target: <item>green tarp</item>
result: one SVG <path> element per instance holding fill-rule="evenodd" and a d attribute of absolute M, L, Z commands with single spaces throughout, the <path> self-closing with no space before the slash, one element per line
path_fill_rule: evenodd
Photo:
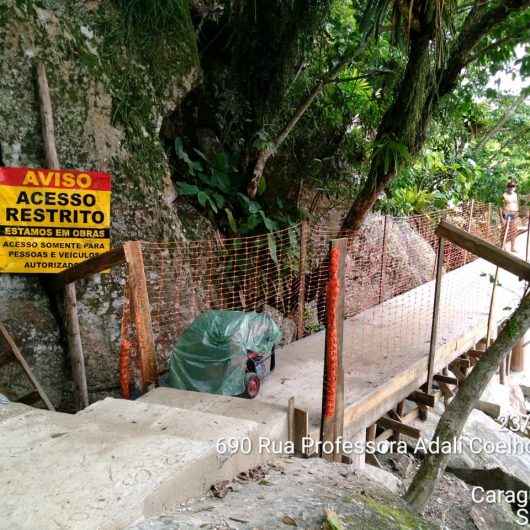
<path fill-rule="evenodd" d="M 169 387 L 216 394 L 239 395 L 245 391 L 245 377 L 247 350 L 269 355 L 275 345 L 281 340 L 281 331 L 269 315 L 252 312 L 226 311 L 215 310 L 203 313 L 186 329 L 179 339 L 171 355 L 169 369 Z"/>

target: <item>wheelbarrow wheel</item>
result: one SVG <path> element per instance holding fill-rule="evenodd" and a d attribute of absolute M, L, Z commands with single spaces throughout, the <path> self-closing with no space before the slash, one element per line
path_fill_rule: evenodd
<path fill-rule="evenodd" d="M 247 373 L 245 380 L 245 394 L 249 399 L 253 399 L 258 395 L 260 388 L 261 382 L 258 376 L 254 373 Z"/>

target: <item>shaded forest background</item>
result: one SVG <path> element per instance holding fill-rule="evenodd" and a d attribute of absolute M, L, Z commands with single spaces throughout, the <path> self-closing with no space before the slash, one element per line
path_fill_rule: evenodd
<path fill-rule="evenodd" d="M 518 181 L 521 196 L 530 192 L 529 160 L 525 149 L 529 139 L 530 108 L 524 79 L 530 72 L 528 53 L 530 17 L 527 1 L 493 2 L 441 1 L 258 0 L 254 1 L 194 2 L 190 7 L 203 75 L 201 83 L 187 96 L 178 110 L 166 120 L 161 135 L 171 160 L 179 201 L 189 202 L 213 221 L 222 234 L 251 234 L 275 229 L 304 217 L 321 216 L 331 208 L 337 210 L 347 228 L 356 228 L 370 207 L 396 215 L 406 215 L 455 204 L 473 198 L 498 204 L 508 177 Z M 150 23 L 160 24 L 155 9 L 171 12 L 174 2 L 124 1 L 133 31 L 146 31 Z M 506 80 L 513 76 L 515 91 L 490 81 L 499 72 Z"/>

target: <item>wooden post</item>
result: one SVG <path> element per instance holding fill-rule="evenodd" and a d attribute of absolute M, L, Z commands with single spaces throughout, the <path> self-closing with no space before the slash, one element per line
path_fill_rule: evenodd
<path fill-rule="evenodd" d="M 467 233 L 471 233 L 472 220 L 474 211 L 474 200 L 472 200 L 471 203 L 470 207 L 470 211 L 468 220 Z M 466 250 L 464 254 L 464 266 L 467 262 L 468 256 L 469 256 L 469 252 Z"/>
<path fill-rule="evenodd" d="M 526 345 L 530 336 L 530 332 L 526 332 L 521 339 L 517 342 L 512 351 L 512 354 L 510 366 L 511 370 L 517 372 L 523 372 L 525 369 L 525 353 Z"/>
<path fill-rule="evenodd" d="M 65 313 L 69 354 L 71 363 L 76 397 L 78 408 L 85 408 L 89 404 L 84 355 L 81 338 L 77 307 L 75 282 L 65 286 Z M 59 164 L 55 140 L 52 105 L 46 73 L 45 66 L 40 62 L 37 66 L 37 74 L 39 90 L 43 138 L 47 164 L 50 169 L 59 169 Z"/>
<path fill-rule="evenodd" d="M 148 390 L 150 386 L 158 383 L 158 373 L 155 349 L 155 345 L 152 327 L 151 316 L 141 243 L 138 241 L 131 241 L 124 244 L 125 255 L 128 266 L 128 279 L 131 307 L 133 318 L 135 323 L 138 342 L 140 362 L 141 382 L 141 391 L 144 392 Z"/>
<path fill-rule="evenodd" d="M 309 422 L 308 415 L 307 411 L 301 409 L 295 408 L 294 411 L 294 437 L 295 451 L 307 457 L 305 449 L 304 450 L 303 446 L 304 439 L 306 439 L 310 436 L 309 431 Z"/>
<path fill-rule="evenodd" d="M 383 303 L 383 297 L 384 275 L 385 256 L 386 248 L 387 230 L 388 220 L 388 216 L 386 214 L 384 217 L 383 242 L 382 240 L 381 268 L 380 269 L 380 279 L 379 300 L 379 304 Z"/>
<path fill-rule="evenodd" d="M 127 279 L 124 286 L 123 307 L 121 325 L 119 361 L 120 383 L 121 394 L 124 399 L 131 399 L 130 376 L 130 353 L 131 349 L 130 334 L 131 323 L 130 306 L 130 292 Z"/>
<path fill-rule="evenodd" d="M 497 266 L 495 272 L 491 296 L 488 317 L 486 341 L 486 350 L 490 346 L 493 340 L 493 316 L 495 307 L 496 294 L 498 282 L 499 270 L 499 266 Z M 499 382 L 504 385 L 505 381 L 505 360 L 503 360 L 500 365 L 499 370 Z M 507 219 L 502 240 L 502 249 L 504 249 L 506 242 L 510 226 L 510 219 Z"/>
<path fill-rule="evenodd" d="M 426 394 L 432 394 L 432 384 L 434 372 L 434 364 L 436 349 L 438 325 L 439 317 L 440 297 L 443 272 L 444 253 L 445 241 L 441 236 L 438 241 L 438 247 L 436 273 L 436 277 L 434 299 L 432 324 L 428 364 L 428 373 Z"/>
<path fill-rule="evenodd" d="M 329 442 L 335 443 L 338 438 L 343 435 L 344 411 L 344 384 L 342 350 L 343 346 L 344 281 L 345 267 L 345 259 L 347 248 L 347 239 L 335 239 L 330 242 L 329 255 L 329 266 L 326 302 L 326 326 L 322 413 L 320 438 L 322 443 Z M 323 454 L 321 449 L 321 456 L 329 460 L 341 462 L 342 458 L 340 452 L 335 449 L 333 454 Z"/>
<path fill-rule="evenodd" d="M 369 442 L 375 442 L 377 426 L 377 424 L 375 423 L 371 425 L 366 429 L 366 441 Z"/>
<path fill-rule="evenodd" d="M 489 347 L 492 341 L 493 327 L 493 316 L 496 294 L 496 290 L 498 282 L 499 270 L 499 266 L 497 266 L 495 271 L 494 280 L 493 284 L 489 310 L 487 327 L 486 344 L 486 349 Z M 502 240 L 502 249 L 505 245 L 510 224 L 510 220 L 508 218 L 505 228 Z"/>
<path fill-rule="evenodd" d="M 288 399 L 288 440 L 294 443 L 295 439 L 295 401 L 295 397 L 293 396 Z"/>
<path fill-rule="evenodd" d="M 530 209 L 529 212 L 527 222 L 527 230 L 526 247 L 525 258 L 527 262 L 529 261 L 530 241 Z"/>
<path fill-rule="evenodd" d="M 309 229 L 309 224 L 307 220 L 303 220 L 300 226 L 300 236 L 299 259 L 299 285 L 298 308 L 297 331 L 297 338 L 300 339 L 304 337 L 304 320 L 305 298 L 305 274 L 306 270 L 307 248 Z"/>

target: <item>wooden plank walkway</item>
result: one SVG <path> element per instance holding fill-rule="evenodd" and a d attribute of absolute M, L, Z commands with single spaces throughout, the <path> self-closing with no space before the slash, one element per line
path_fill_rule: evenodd
<path fill-rule="evenodd" d="M 356 433 L 368 427 L 426 381 L 434 291 L 434 282 L 429 282 L 361 313 L 344 322 L 345 408 L 345 432 Z M 487 262 L 479 259 L 463 267 L 445 274 L 442 286 L 439 328 L 435 365 L 435 374 L 452 361 L 471 348 L 486 335 L 488 313 L 495 267 Z M 283 347 L 277 354 L 277 369 L 264 383 L 257 399 L 286 407 L 290 397 L 295 396 L 296 407 L 309 412 L 310 432 L 317 434 L 320 425 L 324 347 L 323 331 Z M 524 285 L 512 274 L 501 269 L 494 316 L 496 324 L 500 324 L 516 307 L 523 293 Z"/>

